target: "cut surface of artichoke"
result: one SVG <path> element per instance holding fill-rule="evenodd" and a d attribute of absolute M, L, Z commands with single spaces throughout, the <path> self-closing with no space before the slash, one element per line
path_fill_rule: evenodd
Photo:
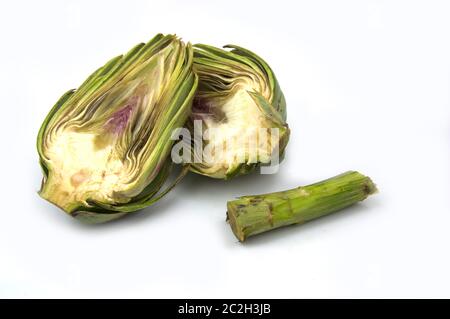
<path fill-rule="evenodd" d="M 64 131 L 50 144 L 48 149 L 45 154 L 49 157 L 52 168 L 52 172 L 47 181 L 47 185 L 42 195 L 52 192 L 52 201 L 63 209 L 70 211 L 72 205 L 85 202 L 89 198 L 102 202 L 113 203 L 116 199 L 114 195 L 115 191 L 123 190 L 126 187 L 124 169 L 126 165 L 115 153 L 115 146 L 113 142 L 100 149 L 96 149 L 96 141 L 99 135 L 73 131 Z"/>
<path fill-rule="evenodd" d="M 38 149 L 45 176 L 40 195 L 74 216 L 85 213 L 89 216 L 118 212 L 122 213 L 137 210 L 151 204 L 168 175 L 171 165 L 170 150 L 173 143 L 170 138 L 173 129 L 182 126 L 188 117 L 197 81 L 191 69 L 192 59 L 192 48 L 173 36 L 158 35 L 149 42 L 136 46 L 126 55 L 115 58 L 94 73 L 78 90 L 68 92 L 50 113 L 42 126 L 38 138 Z"/>
<path fill-rule="evenodd" d="M 255 167 L 262 163 L 269 163 L 273 157 L 275 150 L 283 154 L 289 135 L 289 130 L 285 120 L 285 103 L 283 95 L 272 71 L 264 61 L 253 53 L 240 47 L 230 46 L 232 50 L 228 51 L 204 45 L 195 45 L 194 70 L 199 76 L 199 88 L 194 99 L 191 120 L 201 120 L 204 134 L 204 153 L 213 155 L 209 161 L 204 159 L 202 162 L 191 165 L 191 169 L 195 172 L 215 178 L 225 179 L 252 171 Z M 274 133 L 273 129 L 278 129 L 278 138 Z"/>

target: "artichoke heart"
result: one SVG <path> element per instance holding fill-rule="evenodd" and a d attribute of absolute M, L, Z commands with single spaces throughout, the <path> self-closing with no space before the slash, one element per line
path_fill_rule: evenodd
<path fill-rule="evenodd" d="M 286 120 L 286 105 L 284 96 L 273 72 L 266 62 L 254 53 L 241 47 L 229 45 L 221 49 L 197 43 L 194 47 L 194 70 L 199 77 L 199 85 L 194 101 L 190 124 L 191 128 L 195 128 L 195 121 L 201 121 L 202 137 L 202 159 L 191 164 L 191 171 L 215 178 L 226 179 L 239 175 L 249 173 L 262 163 L 269 164 L 274 155 L 282 158 L 290 133 Z"/>
<path fill-rule="evenodd" d="M 197 78 L 192 70 L 193 50 L 190 44 L 185 44 L 175 36 L 159 34 L 148 42 L 137 45 L 126 54 L 114 58 L 96 71 L 76 90 L 72 90 L 63 95 L 50 112 L 42 125 L 38 135 L 37 147 L 44 176 L 39 194 L 71 215 L 87 222 L 104 222 L 148 206 L 162 196 L 161 189 L 169 174 L 172 164 L 170 153 L 173 142 L 171 138 L 172 130 L 183 126 L 190 114 L 193 97 L 197 86 Z"/>

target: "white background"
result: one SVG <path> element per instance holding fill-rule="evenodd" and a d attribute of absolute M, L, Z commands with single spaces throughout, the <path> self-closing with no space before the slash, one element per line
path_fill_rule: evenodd
<path fill-rule="evenodd" d="M 450 155 L 449 151 L 450 89 L 450 5 L 448 1 L 80 1 L 41 1 L 3 1 L 0 8 L 0 82 L 1 122 L 0 297 L 427 297 L 450 297 Z M 226 182 L 190 175 L 163 200 L 139 214 L 103 226 L 86 226 L 67 216 L 37 196 L 41 177 L 35 145 L 37 131 L 47 112 L 63 92 L 80 84 L 91 72 L 110 58 L 159 32 L 176 33 L 187 41 L 207 43 L 218 46 L 231 43 L 246 47 L 260 54 L 274 69 L 288 101 L 288 119 L 292 132 L 286 159 L 277 175 L 255 174 Z M 380 193 L 346 211 L 305 225 L 279 230 L 239 244 L 225 222 L 226 201 L 240 195 L 281 190 L 318 181 L 347 170 L 358 170 L 372 177 L 379 187 Z"/>

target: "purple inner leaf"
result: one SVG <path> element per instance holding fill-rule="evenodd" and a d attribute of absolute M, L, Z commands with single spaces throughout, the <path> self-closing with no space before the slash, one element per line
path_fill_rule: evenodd
<path fill-rule="evenodd" d="M 107 130 L 112 133 L 119 134 L 123 133 L 131 117 L 132 112 L 136 107 L 138 103 L 138 99 L 135 95 L 134 97 L 130 98 L 127 104 L 114 113 L 112 114 L 111 118 L 107 121 L 106 126 Z"/>
<path fill-rule="evenodd" d="M 219 106 L 213 104 L 210 100 L 200 97 L 195 97 L 193 103 L 191 116 L 191 119 L 196 120 L 202 120 L 206 118 L 209 118 L 217 122 L 226 122 L 227 120 L 226 115 Z"/>
<path fill-rule="evenodd" d="M 199 97 L 195 97 L 193 101 L 193 104 L 192 109 L 193 113 L 197 113 L 208 114 L 210 113 L 211 103 L 206 99 Z"/>

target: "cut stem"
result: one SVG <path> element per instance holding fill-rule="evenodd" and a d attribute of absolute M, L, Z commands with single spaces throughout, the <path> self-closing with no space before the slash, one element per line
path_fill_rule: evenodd
<path fill-rule="evenodd" d="M 317 183 L 285 191 L 259 195 L 246 196 L 227 202 L 227 218 L 236 237 L 242 242 L 248 237 L 284 226 L 303 223 L 332 213 L 365 199 L 370 195 L 376 192 L 377 188 L 370 178 L 354 171 L 350 171 Z"/>

